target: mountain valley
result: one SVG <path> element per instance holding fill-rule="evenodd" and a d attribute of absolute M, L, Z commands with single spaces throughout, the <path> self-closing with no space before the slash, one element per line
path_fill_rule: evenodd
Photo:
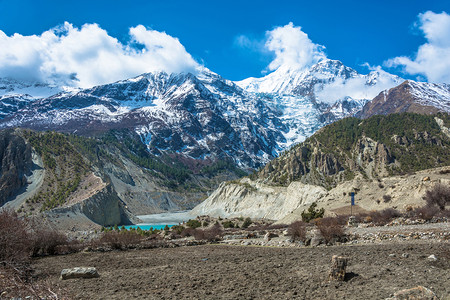
<path fill-rule="evenodd" d="M 208 201 L 227 194 L 224 181 L 235 180 L 256 170 L 261 170 L 240 182 L 253 191 L 255 186 L 279 185 L 275 198 L 282 212 L 271 214 L 274 219 L 282 218 L 293 206 L 284 203 L 292 202 L 298 207 L 297 196 L 288 201 L 283 191 L 287 186 L 311 200 L 349 180 L 361 177 L 371 180 L 448 165 L 448 118 L 450 93 L 447 85 L 436 85 L 406 81 L 384 72 L 376 71 L 363 75 L 335 60 L 324 59 L 305 71 L 282 67 L 264 77 L 232 82 L 204 68 L 194 73 L 169 74 L 162 72 L 147 73 L 133 78 L 84 90 L 52 87 L 41 84 L 24 84 L 3 80 L 0 108 L 0 125 L 5 136 L 4 148 L 27 147 L 25 165 L 21 165 L 5 151 L 2 167 L 12 170 L 10 161 L 15 161 L 16 172 L 3 172 L 1 177 L 8 187 L 2 189 L 1 201 L 25 214 L 33 214 L 39 211 L 63 216 L 66 211 L 84 216 L 95 223 L 106 225 L 131 222 L 138 215 L 190 209 L 209 198 L 197 211 L 206 214 L 212 212 L 204 208 Z M 361 118 L 407 111 L 425 114 L 443 112 L 434 120 L 416 115 L 387 118 L 373 117 L 364 122 L 366 129 L 362 130 L 358 119 L 345 117 L 356 116 Z M 95 215 L 96 205 L 106 205 L 101 210 L 107 211 L 112 204 L 111 218 Z M 43 173 L 38 184 L 26 178 L 34 178 L 37 171 Z M 431 151 L 436 154 L 424 160 L 424 151 Z M 401 133 L 394 130 L 399 124 L 407 125 Z M 38 91 L 34 95 L 15 93 L 21 91 Z M 49 91 L 60 91 L 52 96 L 41 96 Z M 254 215 L 270 217 L 262 211 Z M 83 170 L 69 171 L 75 165 Z M 105 197 L 114 203 L 101 203 Z M 378 128 L 386 128 L 387 132 L 378 132 Z M 92 202 L 96 203 L 91 209 L 87 203 Z M 244 188 L 243 195 L 250 192 Z M 18 127 L 30 129 L 9 129 Z"/>

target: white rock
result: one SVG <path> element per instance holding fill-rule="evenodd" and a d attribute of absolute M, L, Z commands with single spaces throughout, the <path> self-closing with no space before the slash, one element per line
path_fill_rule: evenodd
<path fill-rule="evenodd" d="M 431 255 L 427 258 L 429 261 L 437 261 L 437 257 L 433 254 Z"/>

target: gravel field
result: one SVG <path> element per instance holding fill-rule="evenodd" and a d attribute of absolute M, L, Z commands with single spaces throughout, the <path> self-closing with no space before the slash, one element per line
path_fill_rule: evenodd
<path fill-rule="evenodd" d="M 434 241 L 402 241 L 404 242 L 360 245 L 344 245 L 310 248 L 293 248 L 211 245 L 141 250 L 117 251 L 102 253 L 78 253 L 70 255 L 46 257 L 34 260 L 33 266 L 38 270 L 37 274 L 38 280 L 49 280 L 66 290 L 76 299 L 384 299 L 390 297 L 396 291 L 421 285 L 431 289 L 441 299 L 450 299 L 450 242 Z M 328 282 L 327 278 L 332 255 L 344 255 L 350 258 L 346 281 L 342 282 Z M 96 267 L 100 274 L 100 278 L 88 279 L 75 279 L 60 281 L 58 276 L 63 268 L 85 266 Z M 430 261 L 427 257 L 433 254 L 437 257 L 437 261 Z"/>

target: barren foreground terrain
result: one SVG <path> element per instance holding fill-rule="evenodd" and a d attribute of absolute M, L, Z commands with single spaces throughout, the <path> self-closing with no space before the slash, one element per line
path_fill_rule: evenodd
<path fill-rule="evenodd" d="M 345 245 L 310 248 L 289 248 L 213 245 L 182 247 L 175 248 L 87 253 L 48 257 L 35 260 L 33 265 L 38 271 L 38 280 L 50 280 L 69 292 L 76 299 L 386 299 L 396 291 L 421 285 L 431 289 L 441 299 L 450 299 L 450 242 L 411 241 L 410 242 L 358 245 Z M 327 282 L 327 276 L 332 255 L 344 255 L 350 258 L 346 282 Z M 78 266 L 95 266 L 100 274 L 100 278 L 88 279 L 75 279 L 59 281 L 59 275 L 62 269 Z M 433 254 L 438 258 L 433 262 L 427 258 Z"/>

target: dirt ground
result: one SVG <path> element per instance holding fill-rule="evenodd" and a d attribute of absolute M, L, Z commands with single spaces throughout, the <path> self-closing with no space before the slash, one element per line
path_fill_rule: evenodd
<path fill-rule="evenodd" d="M 101 253 L 78 253 L 70 255 L 41 258 L 34 261 L 34 266 L 38 271 L 38 280 L 50 280 L 71 293 L 75 299 L 384 299 L 392 295 L 396 291 L 421 285 L 431 289 L 441 299 L 450 299 L 450 242 L 416 242 L 389 243 L 387 244 L 345 245 L 311 248 L 288 248 L 212 245 L 159 249 L 120 251 Z M 350 258 L 346 282 L 326 282 L 332 255 L 344 255 Z M 90 279 L 76 279 L 60 281 L 59 276 L 62 269 L 77 266 L 87 266 L 96 267 L 100 274 L 100 278 Z M 436 255 L 437 261 L 431 262 L 426 258 L 432 254 Z"/>

